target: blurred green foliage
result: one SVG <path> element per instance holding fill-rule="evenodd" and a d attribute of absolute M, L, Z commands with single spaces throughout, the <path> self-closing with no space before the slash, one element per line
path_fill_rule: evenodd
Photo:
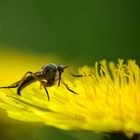
<path fill-rule="evenodd" d="M 68 1 L 64 0 L 21 0 L 0 0 L 0 44 L 6 46 L 13 47 L 20 50 L 25 50 L 29 52 L 36 53 L 43 53 L 47 54 L 49 53 L 58 54 L 67 60 L 74 61 L 74 62 L 83 64 L 85 63 L 89 64 L 94 63 L 95 60 L 99 60 L 103 58 L 115 60 L 119 57 L 124 58 L 132 58 L 136 59 L 140 62 L 139 56 L 140 46 L 140 15 L 139 17 L 140 10 L 139 6 L 140 4 L 139 0 L 119 0 L 115 1 L 107 0 L 75 0 Z"/>
<path fill-rule="evenodd" d="M 66 60 L 79 64 L 93 64 L 95 60 L 99 60 L 105 58 L 111 60 L 115 60 L 120 57 L 121 58 L 129 59 L 130 58 L 135 59 L 140 65 L 140 60 L 139 56 L 140 50 L 140 15 L 140 7 L 139 9 L 140 1 L 138 0 L 119 0 L 115 1 L 107 0 L 69 0 L 71 1 L 63 0 L 15 0 L 0 0 L 0 46 L 7 49 L 11 48 L 31 53 L 42 54 L 56 54 L 60 56 Z M 48 139 L 70 139 L 74 140 L 79 139 L 81 140 L 100 139 L 100 135 L 96 135 L 84 133 L 73 134 L 73 133 L 63 131 L 41 125 L 23 123 L 3 122 L 3 124 L 1 120 L 0 127 L 0 134 L 2 139 L 5 140 L 11 139 L 12 140 L 21 139 L 19 140 L 30 139 L 37 139 L 41 140 Z"/>

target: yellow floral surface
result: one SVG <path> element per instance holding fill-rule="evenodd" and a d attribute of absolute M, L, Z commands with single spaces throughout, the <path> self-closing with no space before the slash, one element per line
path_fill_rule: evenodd
<path fill-rule="evenodd" d="M 62 84 L 58 87 L 57 85 L 47 88 L 50 96 L 50 101 L 47 100 L 46 94 L 43 88 L 40 89 L 40 83 L 36 82 L 30 85 L 22 91 L 22 96 L 18 96 L 16 93 L 16 89 L 0 89 L 0 107 L 4 109 L 7 113 L 9 117 L 19 120 L 23 121 L 36 122 L 41 122 L 47 125 L 54 126 L 66 130 L 82 131 L 105 132 L 123 132 L 129 137 L 133 136 L 133 134 L 140 133 L 140 110 L 139 112 L 140 104 L 140 69 L 134 61 L 130 60 L 125 63 L 121 59 L 116 63 L 110 62 L 108 63 L 104 60 L 100 62 L 96 62 L 94 66 L 92 67 L 85 66 L 79 69 L 79 74 L 85 75 L 84 77 L 70 78 L 65 75 L 62 75 L 63 81 L 73 90 L 79 94 L 74 94 L 67 90 L 65 86 Z"/>

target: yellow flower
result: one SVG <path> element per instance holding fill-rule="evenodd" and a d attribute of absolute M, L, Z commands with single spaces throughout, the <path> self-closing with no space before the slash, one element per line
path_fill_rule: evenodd
<path fill-rule="evenodd" d="M 68 76 L 64 75 L 62 76 L 64 81 L 66 82 L 71 89 L 79 94 L 74 94 L 67 90 L 63 84 L 58 87 L 57 85 L 47 88 L 49 92 L 50 97 L 50 101 L 48 101 L 44 88 L 40 89 L 40 84 L 37 82 L 33 83 L 22 91 L 22 96 L 18 96 L 16 93 L 16 89 L 0 89 L 0 107 L 6 110 L 9 116 L 10 117 L 19 120 L 23 121 L 36 122 L 42 122 L 47 125 L 54 126 L 66 130 L 82 131 L 103 132 L 111 133 L 116 132 L 122 132 L 129 137 L 131 137 L 135 134 L 140 133 L 140 110 L 139 112 L 140 104 L 140 69 L 134 61 L 130 60 L 125 64 L 123 60 L 119 60 L 117 64 L 112 62 L 108 63 L 104 60 L 100 62 L 101 63 L 96 62 L 94 67 L 90 67 L 86 66 L 82 67 L 79 71 L 80 74 L 84 75 L 84 77 L 74 78 L 70 79 Z"/>

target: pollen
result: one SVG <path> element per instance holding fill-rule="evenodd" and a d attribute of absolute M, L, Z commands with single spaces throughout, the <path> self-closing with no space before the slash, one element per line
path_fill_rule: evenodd
<path fill-rule="evenodd" d="M 139 112 L 140 104 L 140 69 L 134 60 L 129 60 L 125 63 L 123 59 L 119 59 L 117 63 L 112 62 L 108 62 L 104 60 L 95 63 L 95 65 L 91 67 L 87 66 L 83 66 L 82 68 L 79 68 L 79 74 L 84 76 L 82 77 L 78 77 L 70 78 L 66 76 L 62 76 L 64 82 L 68 85 L 70 89 L 74 90 L 77 94 L 72 93 L 62 84 L 58 87 L 57 85 L 47 88 L 49 92 L 50 96 L 50 101 L 48 101 L 44 89 L 40 88 L 40 84 L 37 82 L 26 88 L 22 92 L 22 96 L 18 96 L 16 93 L 16 89 L 0 89 L 0 107 L 4 109 L 7 113 L 9 117 L 19 120 L 23 121 L 36 122 L 42 122 L 47 125 L 54 126 L 58 128 L 66 130 L 79 131 L 104 132 L 110 133 L 119 132 L 123 132 L 126 136 L 131 137 L 135 134 L 140 134 L 140 110 Z"/>

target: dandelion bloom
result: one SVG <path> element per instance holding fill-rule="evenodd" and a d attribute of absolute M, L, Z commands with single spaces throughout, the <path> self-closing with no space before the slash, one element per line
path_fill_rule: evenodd
<path fill-rule="evenodd" d="M 40 89 L 40 84 L 36 82 L 25 88 L 22 92 L 22 96 L 18 96 L 16 93 L 16 89 L 0 89 L 0 107 L 6 110 L 9 117 L 19 120 L 23 121 L 36 122 L 42 122 L 47 125 L 54 126 L 66 130 L 82 131 L 103 132 L 111 133 L 118 132 L 123 132 L 126 136 L 131 137 L 135 134 L 140 134 L 140 110 L 139 112 L 140 104 L 140 69 L 134 61 L 130 60 L 126 63 L 123 62 L 123 60 L 118 60 L 117 64 L 112 62 L 108 63 L 104 60 L 100 62 L 101 63 L 96 62 L 94 67 L 85 66 L 79 69 L 79 74 L 85 75 L 83 77 L 79 77 L 70 79 L 66 76 L 62 76 L 63 79 L 68 85 L 71 89 L 79 94 L 74 94 L 67 90 L 63 84 L 58 87 L 57 85 L 47 88 L 49 92 L 50 97 L 50 101 L 47 100 L 46 94 L 43 88 Z"/>

